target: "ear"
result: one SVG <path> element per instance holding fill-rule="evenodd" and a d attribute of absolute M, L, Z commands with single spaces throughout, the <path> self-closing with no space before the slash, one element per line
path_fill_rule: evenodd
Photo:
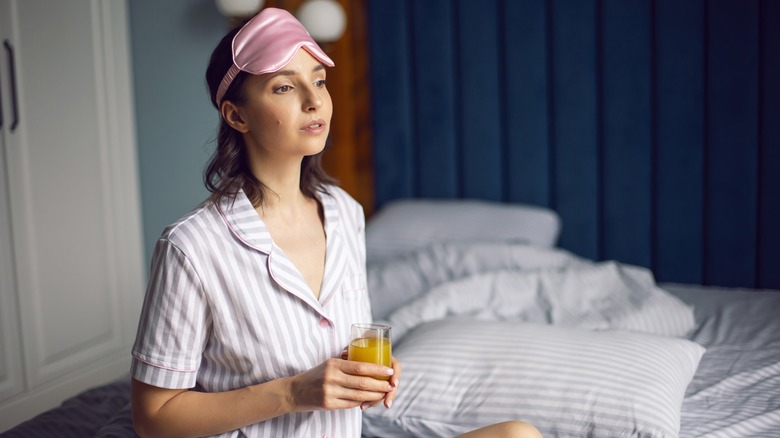
<path fill-rule="evenodd" d="M 244 133 L 249 132 L 249 127 L 242 117 L 238 107 L 233 102 L 226 100 L 221 103 L 221 114 L 226 123 L 239 132 Z"/>

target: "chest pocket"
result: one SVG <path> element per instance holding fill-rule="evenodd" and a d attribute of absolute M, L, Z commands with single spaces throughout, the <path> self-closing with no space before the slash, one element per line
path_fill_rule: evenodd
<path fill-rule="evenodd" d="M 362 274 L 346 275 L 342 284 L 342 289 L 341 293 L 344 307 L 347 313 L 350 317 L 351 322 L 367 322 L 371 321 L 371 315 L 369 295 L 368 293 L 366 276 Z"/>
<path fill-rule="evenodd" d="M 364 297 L 368 299 L 366 295 L 368 294 L 366 279 L 365 275 L 361 274 L 349 274 L 351 275 L 346 275 L 342 284 L 342 294 L 345 299 L 354 299 Z"/>

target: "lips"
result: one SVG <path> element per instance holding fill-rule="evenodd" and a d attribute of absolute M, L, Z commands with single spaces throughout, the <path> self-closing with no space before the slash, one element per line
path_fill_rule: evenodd
<path fill-rule="evenodd" d="M 306 133 L 315 135 L 323 133 L 326 129 L 326 123 L 320 119 L 316 119 L 318 120 L 313 120 L 304 125 L 300 130 Z"/>

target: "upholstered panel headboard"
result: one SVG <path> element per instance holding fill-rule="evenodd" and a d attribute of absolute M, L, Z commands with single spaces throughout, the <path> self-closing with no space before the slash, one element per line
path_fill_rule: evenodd
<path fill-rule="evenodd" d="M 651 267 L 659 280 L 732 286 L 780 288 L 780 55 L 780 2 L 717 0 L 553 0 L 369 0 L 367 9 L 370 42 L 376 206 L 397 198 L 472 198 L 535 204 L 554 208 L 562 218 L 561 246 L 590 259 L 611 259 Z"/>

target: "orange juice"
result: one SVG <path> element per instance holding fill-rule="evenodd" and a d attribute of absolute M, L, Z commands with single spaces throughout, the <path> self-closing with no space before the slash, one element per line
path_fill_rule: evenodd
<path fill-rule="evenodd" d="M 355 339 L 350 342 L 348 350 L 348 360 L 355 361 L 379 364 L 387 367 L 391 367 L 391 344 L 390 339 L 385 338 L 365 337 Z M 375 377 L 381 380 L 389 380 L 387 376 Z"/>

